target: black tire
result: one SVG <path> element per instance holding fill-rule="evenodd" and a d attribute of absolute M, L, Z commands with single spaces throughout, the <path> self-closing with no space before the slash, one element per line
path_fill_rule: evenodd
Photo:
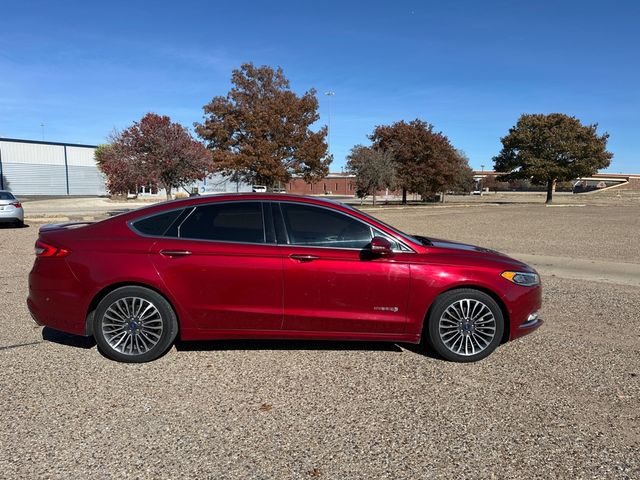
<path fill-rule="evenodd" d="M 504 330 L 504 319 L 501 309 L 494 299 L 486 293 L 473 289 L 456 289 L 442 294 L 435 301 L 430 311 L 426 327 L 427 339 L 431 347 L 440 355 L 447 360 L 455 362 L 474 362 L 485 358 L 495 350 L 501 342 Z M 477 314 L 477 321 L 471 318 Z M 461 321 L 455 321 L 458 316 Z"/>
<path fill-rule="evenodd" d="M 167 300 L 155 291 L 139 286 L 125 286 L 112 291 L 101 300 L 96 309 L 93 321 L 93 333 L 99 349 L 106 356 L 117 361 L 129 363 L 140 363 L 154 360 L 161 356 L 171 347 L 178 333 L 178 322 L 175 312 Z"/>
<path fill-rule="evenodd" d="M 17 220 L 14 224 L 15 227 L 18 228 L 23 228 L 25 225 L 23 220 Z"/>

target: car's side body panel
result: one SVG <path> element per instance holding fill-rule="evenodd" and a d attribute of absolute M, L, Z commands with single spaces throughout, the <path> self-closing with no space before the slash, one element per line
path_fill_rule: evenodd
<path fill-rule="evenodd" d="M 284 329 L 294 331 L 385 333 L 401 334 L 405 331 L 406 309 L 409 297 L 411 274 L 409 264 L 390 258 L 365 258 L 361 250 L 283 246 L 284 258 Z"/>
<path fill-rule="evenodd" d="M 184 318 L 182 323 L 185 328 L 214 331 L 219 330 L 280 330 L 283 320 L 282 259 L 280 249 L 274 245 L 259 245 L 173 239 L 160 239 L 151 247 L 150 256 L 155 269 L 165 288 L 183 306 Z M 163 252 L 191 252 L 186 255 L 169 255 Z"/>
<path fill-rule="evenodd" d="M 505 320 L 509 322 L 508 329 L 511 340 L 528 332 L 519 328 L 527 319 L 529 315 L 539 310 L 541 306 L 541 287 L 532 288 L 514 285 L 496 274 L 496 266 L 464 265 L 455 265 L 439 263 L 434 258 L 434 262 L 424 263 L 417 263 L 412 266 L 412 292 L 417 293 L 411 296 L 408 310 L 407 333 L 420 334 L 430 306 L 437 297 L 446 291 L 458 288 L 475 288 L 486 292 L 497 298 L 500 304 L 505 307 L 506 316 Z M 496 281 L 491 283 L 487 280 L 495 277 Z"/>
<path fill-rule="evenodd" d="M 150 259 L 149 250 L 154 240 L 136 235 L 125 225 L 115 222 L 110 225 L 98 224 L 76 229 L 42 227 L 40 233 L 41 239 L 55 246 L 63 246 L 71 252 L 69 256 L 62 258 L 36 258 L 29 279 L 30 292 L 28 305 L 38 322 L 48 324 L 46 318 L 53 316 L 63 318 L 65 326 L 62 330 L 77 334 L 85 334 L 89 332 L 86 322 L 91 303 L 101 291 L 117 285 L 134 284 L 147 286 L 164 294 L 176 307 L 178 315 L 182 314 L 179 302 L 166 291 Z M 54 303 L 59 304 L 59 308 L 55 308 Z"/>

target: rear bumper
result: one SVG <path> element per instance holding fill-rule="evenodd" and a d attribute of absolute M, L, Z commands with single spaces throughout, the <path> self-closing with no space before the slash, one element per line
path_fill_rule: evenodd
<path fill-rule="evenodd" d="M 24 212 L 22 208 L 7 210 L 0 210 L 0 223 L 4 223 L 15 222 L 24 220 Z"/>
<path fill-rule="evenodd" d="M 54 329 L 78 335 L 86 335 L 86 319 L 87 301 L 76 293 L 81 290 L 78 285 L 78 281 L 73 275 L 64 259 L 47 259 L 43 261 L 37 260 L 29 276 L 29 295 L 27 299 L 27 306 L 32 317 L 38 325 L 50 327 Z"/>
<path fill-rule="evenodd" d="M 55 295 L 49 295 L 35 294 L 31 293 L 27 299 L 27 305 L 32 318 L 39 326 L 46 326 L 54 329 L 73 334 L 87 336 L 85 320 L 82 313 L 79 309 L 70 309 L 68 303 L 70 299 L 65 298 Z"/>

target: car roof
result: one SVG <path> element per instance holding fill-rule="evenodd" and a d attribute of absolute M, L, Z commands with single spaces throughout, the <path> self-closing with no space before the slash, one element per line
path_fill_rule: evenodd
<path fill-rule="evenodd" d="M 220 193 L 196 196 L 179 199 L 160 202 L 143 207 L 134 209 L 110 218 L 126 218 L 128 222 L 132 218 L 154 214 L 161 211 L 199 205 L 214 202 L 221 202 L 239 200 L 274 201 L 290 201 L 298 203 L 303 203 L 328 206 L 333 208 L 337 207 L 349 211 L 356 210 L 351 206 L 343 203 L 336 200 L 316 197 L 291 194 L 248 192 L 241 192 L 237 193 Z"/>
<path fill-rule="evenodd" d="M 246 200 L 286 201 L 287 200 L 299 202 L 307 202 L 319 204 L 325 204 L 333 206 L 337 205 L 345 208 L 352 209 L 352 207 L 338 200 L 312 196 L 267 192 L 241 192 L 237 193 L 218 193 L 191 197 L 153 204 L 167 206 L 169 205 L 192 204 L 206 203 L 212 201 L 221 201 L 241 199 Z"/>
<path fill-rule="evenodd" d="M 384 230 L 389 230 L 395 236 L 402 237 L 402 242 L 413 248 L 420 244 L 395 228 L 359 210 L 352 206 L 334 199 L 303 195 L 253 192 L 239 192 L 237 193 L 225 193 L 201 195 L 156 203 L 142 208 L 138 208 L 104 220 L 92 225 L 97 225 L 104 222 L 120 221 L 124 220 L 127 223 L 165 211 L 195 206 L 212 202 L 222 202 L 238 200 L 246 200 L 284 202 L 288 201 L 305 204 L 325 206 L 353 214 L 369 223 L 376 225 Z"/>

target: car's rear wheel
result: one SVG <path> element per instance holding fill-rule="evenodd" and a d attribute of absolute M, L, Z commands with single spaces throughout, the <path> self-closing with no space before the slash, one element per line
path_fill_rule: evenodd
<path fill-rule="evenodd" d="M 436 299 L 429 315 L 428 322 L 428 340 L 432 347 L 443 357 L 448 360 L 458 362 L 473 362 L 485 358 L 497 348 L 501 341 L 504 329 L 504 319 L 501 309 L 493 298 L 487 294 L 478 290 L 470 289 L 457 289 L 445 293 Z"/>
<path fill-rule="evenodd" d="M 176 338 L 178 327 L 177 318 L 173 309 L 167 300 L 155 291 L 139 286 L 127 286 L 116 289 L 105 296 L 97 306 L 94 318 L 93 333 L 99 348 L 107 357 L 121 362 L 138 363 L 154 360 L 166 352 Z"/>

